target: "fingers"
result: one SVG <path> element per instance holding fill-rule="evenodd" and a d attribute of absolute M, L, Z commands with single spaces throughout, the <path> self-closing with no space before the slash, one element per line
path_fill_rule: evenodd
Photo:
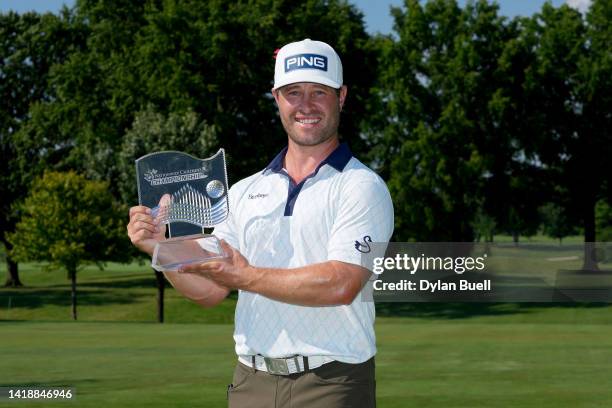
<path fill-rule="evenodd" d="M 151 214 L 151 210 L 149 207 L 143 206 L 134 206 L 129 209 L 129 216 L 131 219 L 133 215 L 136 214 Z"/>
<path fill-rule="evenodd" d="M 141 221 L 136 221 L 128 225 L 128 231 L 131 231 L 135 233 L 142 230 L 146 230 L 152 234 L 157 234 L 161 232 L 161 228 L 160 227 L 157 223 L 153 222 Z"/>
<path fill-rule="evenodd" d="M 141 243 L 155 238 L 155 234 L 145 229 L 137 229 L 139 230 L 130 231 L 129 230 L 128 235 L 132 243 L 136 245 L 136 246 L 140 246 L 140 242 Z"/>
<path fill-rule="evenodd" d="M 183 265 L 178 270 L 179 273 L 188 273 L 202 275 L 207 277 L 210 272 L 222 270 L 222 264 L 218 262 L 211 261 L 206 263 Z"/>
<path fill-rule="evenodd" d="M 166 207 L 170 205 L 172 201 L 172 196 L 169 194 L 164 194 L 160 199 L 159 203 L 158 204 L 159 207 Z"/>
<path fill-rule="evenodd" d="M 199 274 L 199 270 L 200 270 L 199 266 L 201 265 L 197 264 L 193 264 L 191 265 L 181 265 L 178 270 L 179 273 L 188 273 Z"/>
<path fill-rule="evenodd" d="M 155 219 L 149 215 L 140 213 L 136 213 L 132 215 L 128 224 L 128 230 L 132 230 L 135 232 L 140 229 L 144 229 L 148 230 L 153 233 L 156 233 L 160 231 L 159 224 L 159 220 Z"/>
<path fill-rule="evenodd" d="M 127 226 L 128 235 L 133 244 L 137 244 L 142 241 L 154 238 L 162 234 L 162 226 L 159 225 L 159 221 L 150 216 L 151 212 L 149 208 L 144 206 L 138 206 L 130 208 L 130 220 Z"/>

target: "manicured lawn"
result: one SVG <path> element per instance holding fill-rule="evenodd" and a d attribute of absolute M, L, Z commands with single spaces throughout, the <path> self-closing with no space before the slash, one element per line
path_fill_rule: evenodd
<path fill-rule="evenodd" d="M 497 317 L 494 323 L 449 322 L 438 324 L 409 324 L 399 321 L 381 323 L 377 329 L 380 350 L 377 367 L 378 403 L 382 407 L 612 407 L 612 390 L 609 385 L 612 372 L 612 329 L 609 324 L 551 323 L 504 323 L 505 318 Z"/>
<path fill-rule="evenodd" d="M 379 352 L 377 359 L 377 382 L 379 407 L 604 407 L 612 405 L 612 329 L 609 306 L 576 309 L 554 308 L 540 311 L 529 309 L 506 315 L 455 319 L 433 318 L 381 318 L 377 324 Z M 76 388 L 77 402 L 73 405 L 65 402 L 54 404 L 21 403 L 15 406 L 142 407 L 225 407 L 225 386 L 230 382 L 234 360 L 231 324 L 172 324 L 101 322 L 0 322 L 1 342 L 0 385 L 72 386 Z M 540 320 L 548 315 L 549 324 Z"/>
<path fill-rule="evenodd" d="M 22 322 L 1 322 L 0 327 L 2 338 L 0 372 L 0 384 L 4 386 L 11 385 L 70 386 L 76 389 L 77 403 L 60 402 L 53 404 L 46 402 L 42 406 L 115 407 L 161 407 L 224 406 L 226 385 L 231 381 L 232 364 L 234 360 L 231 342 L 231 325 L 120 323 L 102 322 L 96 323 L 46 322 L 42 323 Z M 29 406 L 21 403 L 15 406 Z M 30 405 L 41 407 L 40 403 Z"/>
<path fill-rule="evenodd" d="M 166 324 L 156 324 L 156 292 L 153 272 L 145 265 L 109 265 L 104 271 L 88 268 L 79 272 L 79 322 L 71 322 L 69 284 L 64 273 L 43 272 L 40 265 L 26 264 L 21 266 L 21 277 L 27 287 L 20 289 L 0 288 L 0 386 L 70 386 L 76 388 L 76 402 L 12 403 L 0 401 L 0 406 L 36 407 L 59 406 L 90 407 L 226 407 L 225 393 L 236 360 L 233 350 L 232 328 L 235 295 L 215 309 L 203 309 L 179 296 L 171 287 L 166 290 Z M 377 305 L 378 313 L 376 328 L 378 341 L 377 372 L 378 407 L 612 407 L 612 306 L 604 304 L 498 304 L 390 303 Z M 4 276 L 3 264 L 0 268 L 0 281 Z"/>
<path fill-rule="evenodd" d="M 77 307 L 79 321 L 110 321 L 155 322 L 157 318 L 156 297 L 156 280 L 152 269 L 148 266 L 135 263 L 130 265 L 110 264 L 102 271 L 95 267 L 87 267 L 77 273 Z M 40 264 L 22 264 L 20 268 L 20 277 L 26 287 L 16 289 L 0 288 L 0 320 L 71 321 L 71 312 L 70 283 L 64 272 L 44 272 Z M 217 308 L 205 310 L 194 303 L 187 301 L 168 284 L 165 293 L 165 321 L 175 323 L 183 322 L 232 323 L 236 296 L 232 296 Z M 0 280 L 4 275 L 4 265 L 0 269 Z"/>

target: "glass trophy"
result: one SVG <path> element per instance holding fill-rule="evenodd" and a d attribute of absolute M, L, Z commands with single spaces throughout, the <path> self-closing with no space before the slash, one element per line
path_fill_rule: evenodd
<path fill-rule="evenodd" d="M 160 226 L 167 225 L 168 239 L 159 242 L 154 249 L 152 260 L 152 266 L 156 271 L 167 272 L 177 271 L 181 265 L 204 262 L 226 257 L 219 240 L 214 235 L 206 234 L 204 229 L 213 227 L 226 219 L 229 211 L 227 174 L 224 149 L 220 149 L 215 155 L 207 159 L 200 159 L 185 153 L 176 151 L 167 151 L 151 153 L 136 160 L 136 169 L 138 188 L 139 204 L 151 208 L 151 215 L 158 221 Z"/>

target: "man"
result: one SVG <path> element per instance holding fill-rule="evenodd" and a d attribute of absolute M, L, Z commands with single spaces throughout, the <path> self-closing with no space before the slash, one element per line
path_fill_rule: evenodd
<path fill-rule="evenodd" d="M 386 185 L 377 175 L 352 156 L 348 147 L 339 143 L 338 130 L 340 113 L 347 97 L 347 87 L 343 85 L 341 60 L 328 44 L 307 39 L 284 46 L 277 54 L 273 93 L 289 143 L 265 169 L 235 184 L 229 191 L 230 215 L 215 231 L 229 256 L 226 260 L 182 267 L 180 273 L 167 273 L 166 278 L 185 296 L 207 308 L 223 301 L 231 289 L 239 289 L 234 332 L 238 362 L 228 393 L 229 407 L 375 407 L 374 363 L 375 347 L 373 302 L 362 301 L 359 295 L 371 273 L 361 263 L 362 252 L 368 252 L 369 242 L 388 242 L 393 231 L 393 208 Z M 164 233 L 147 207 L 133 207 L 130 212 L 129 235 L 133 243 L 146 253 L 151 253 L 157 241 L 164 239 Z"/>

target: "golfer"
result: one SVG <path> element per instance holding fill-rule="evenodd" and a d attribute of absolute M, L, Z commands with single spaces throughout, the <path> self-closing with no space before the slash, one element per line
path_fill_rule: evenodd
<path fill-rule="evenodd" d="M 393 208 L 387 186 L 376 174 L 353 156 L 348 146 L 340 143 L 338 133 L 340 114 L 347 97 L 340 57 L 327 43 L 307 39 L 282 46 L 276 57 L 273 93 L 289 144 L 261 171 L 235 184 L 229 191 L 230 213 L 226 221 L 215 228 L 214 234 L 223 240 L 222 244 L 229 257 L 225 260 L 183 267 L 179 273 L 167 273 L 166 278 L 186 297 L 207 308 L 219 304 L 233 288 L 239 290 L 234 335 L 237 363 L 232 382 L 228 387 L 229 407 L 269 408 L 274 407 L 375 407 L 375 364 L 374 303 L 361 300 L 359 295 L 371 272 L 362 265 L 362 254 L 370 251 L 370 242 L 388 242 L 393 230 Z M 164 239 L 165 228 L 161 228 L 145 206 L 131 208 L 128 235 L 137 247 L 151 255 L 157 241 Z"/>

